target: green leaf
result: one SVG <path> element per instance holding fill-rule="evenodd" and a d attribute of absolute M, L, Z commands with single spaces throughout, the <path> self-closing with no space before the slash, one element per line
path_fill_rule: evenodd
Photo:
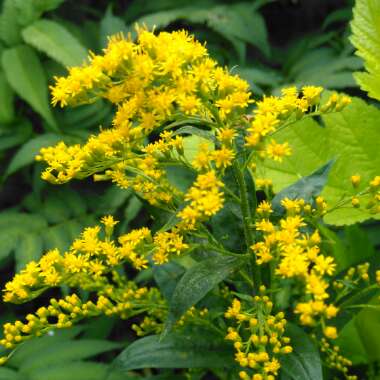
<path fill-rule="evenodd" d="M 12 124 L 6 129 L 0 132 L 0 150 L 4 150 L 21 144 L 25 142 L 32 134 L 32 125 L 29 121 L 25 119 L 16 124 Z"/>
<path fill-rule="evenodd" d="M 44 248 L 47 250 L 58 248 L 62 252 L 68 249 L 71 243 L 71 241 L 65 222 L 48 228 L 43 235 L 44 241 Z"/>
<path fill-rule="evenodd" d="M 100 23 L 100 44 L 101 48 L 107 47 L 108 41 L 108 37 L 121 32 L 127 37 L 128 30 L 125 23 L 123 19 L 114 15 L 112 11 L 112 7 L 110 4 L 107 8 L 106 12 Z"/>
<path fill-rule="evenodd" d="M 352 33 L 351 42 L 357 48 L 356 54 L 364 59 L 365 72 L 358 72 L 354 74 L 355 78 L 363 91 L 367 91 L 370 97 L 380 100 L 380 12 L 380 2 L 376 0 L 356 0 L 353 12 L 353 20 L 351 24 Z"/>
<path fill-rule="evenodd" d="M 23 145 L 14 155 L 7 168 L 5 172 L 5 176 L 12 174 L 18 170 L 34 162 L 36 156 L 39 152 L 42 147 L 47 147 L 55 144 L 63 139 L 61 135 L 50 133 L 40 135 L 30 140 Z"/>
<path fill-rule="evenodd" d="M 337 346 L 341 347 L 341 354 L 346 358 L 352 361 L 353 366 L 367 363 L 368 360 L 365 348 L 359 334 L 355 321 L 356 318 L 353 318 L 342 328 L 336 341 Z"/>
<path fill-rule="evenodd" d="M 195 7 L 189 6 L 176 9 L 157 12 L 143 17 L 137 20 L 137 23 L 141 25 L 145 24 L 149 27 L 153 27 L 162 28 L 177 20 L 185 20 L 191 23 L 197 24 L 202 23 L 206 25 L 217 32 L 233 44 L 238 54 L 240 47 L 239 42 L 244 42 L 255 46 L 268 56 L 270 52 L 266 27 L 263 17 L 257 11 L 258 5 L 246 2 L 243 3 L 211 6 L 207 7 Z"/>
<path fill-rule="evenodd" d="M 69 329 L 55 330 L 51 330 L 47 335 L 40 337 L 36 337 L 32 339 L 25 342 L 17 348 L 9 360 L 9 365 L 13 367 L 19 367 L 33 355 L 38 356 L 45 351 L 49 349 L 49 347 L 55 346 L 55 344 L 64 341 L 71 340 L 84 330 L 84 326 L 82 325 L 80 326 L 74 326 Z"/>
<path fill-rule="evenodd" d="M 359 69 L 363 66 L 360 58 L 351 56 L 344 55 L 338 56 L 334 49 L 323 47 L 322 48 L 314 49 L 303 54 L 292 67 L 289 73 L 289 77 L 291 84 L 296 84 L 300 86 L 309 84 L 322 86 L 326 88 L 334 88 L 355 87 L 357 86 L 352 75 L 352 70 Z"/>
<path fill-rule="evenodd" d="M 227 38 L 234 37 L 253 45 L 259 49 L 268 57 L 270 54 L 270 47 L 268 42 L 266 25 L 262 16 L 256 12 L 257 5 L 245 2 L 236 4 L 216 6 L 208 15 L 207 22 L 209 26 Z"/>
<path fill-rule="evenodd" d="M 21 27 L 18 20 L 19 13 L 14 0 L 4 0 L 2 3 L 2 12 L 0 15 L 0 39 L 5 42 L 9 46 L 14 45 L 21 42 L 21 37 L 20 33 Z"/>
<path fill-rule="evenodd" d="M 19 271 L 25 267 L 29 262 L 33 261 L 37 261 L 41 256 L 43 252 L 43 241 L 41 235 L 36 233 L 25 233 L 27 234 L 22 234 L 15 250 L 16 267 L 16 271 Z"/>
<path fill-rule="evenodd" d="M 12 252 L 12 250 L 16 248 L 18 243 L 23 236 L 28 233 L 39 232 L 47 227 L 47 223 L 41 216 L 15 212 L 6 212 L 8 211 L 0 213 L 0 258 L 4 258 Z"/>
<path fill-rule="evenodd" d="M 101 353 L 116 349 L 120 347 L 120 343 L 116 343 L 104 340 L 88 339 L 79 339 L 81 340 L 69 341 L 61 341 L 57 342 L 53 345 L 47 347 L 38 353 L 45 359 L 40 361 L 35 359 L 34 355 L 25 360 L 21 365 L 20 368 L 23 372 L 31 372 L 44 367 L 49 367 L 60 363 L 80 360 L 92 357 Z"/>
<path fill-rule="evenodd" d="M 75 380 L 100 380 L 111 379 L 110 370 L 106 364 L 100 363 L 81 361 L 72 361 L 68 363 L 57 363 L 49 367 L 41 368 L 31 372 L 29 376 L 30 380 L 68 380 L 66 379 Z M 116 380 L 128 380 L 128 377 L 123 379 L 122 377 L 114 378 Z"/>
<path fill-rule="evenodd" d="M 18 12 L 18 18 L 20 25 L 27 25 L 38 19 L 44 12 L 53 10 L 57 8 L 64 0 L 13 0 L 13 1 Z"/>
<path fill-rule="evenodd" d="M 177 284 L 184 272 L 184 268 L 180 265 L 173 261 L 166 264 L 153 267 L 153 273 L 154 279 L 165 298 L 170 301 Z"/>
<path fill-rule="evenodd" d="M 331 207 L 335 206 L 342 198 L 347 199 L 349 205 L 335 210 L 327 214 L 324 219 L 327 224 L 342 225 L 365 221 L 373 216 L 363 207 L 356 209 L 350 207 L 350 198 L 355 192 L 351 185 L 350 177 L 355 174 L 361 174 L 363 187 L 379 173 L 380 159 L 378 152 L 378 141 L 380 141 L 380 128 L 378 128 L 378 121 L 380 117 L 380 110 L 368 105 L 362 100 L 353 97 L 353 103 L 340 112 L 329 114 L 322 117 L 324 128 L 312 119 L 305 119 L 277 133 L 276 140 L 280 142 L 288 141 L 293 151 L 292 155 L 281 163 L 276 163 L 268 159 L 258 169 L 258 176 L 273 179 L 275 193 L 279 191 L 312 172 L 333 158 L 337 159 L 332 169 L 322 195 Z M 365 199 L 361 202 L 365 205 Z"/>
<path fill-rule="evenodd" d="M 50 20 L 38 20 L 24 29 L 22 32 L 22 37 L 26 43 L 47 54 L 47 55 L 65 66 L 79 66 L 87 59 L 87 51 L 80 43 L 65 27 L 58 23 Z"/>
<path fill-rule="evenodd" d="M 42 116 L 53 129 L 57 129 L 57 127 L 49 106 L 47 88 L 47 83 L 44 71 L 40 61 L 33 49 L 25 45 L 19 45 L 19 46 L 5 50 L 2 55 L 2 65 L 8 81 L 11 86 L 18 95 L 32 106 L 32 108 Z"/>
<path fill-rule="evenodd" d="M 167 332 L 180 317 L 192 306 L 201 300 L 211 290 L 219 283 L 232 274 L 237 267 L 242 264 L 242 259 L 237 257 L 216 256 L 211 258 L 206 259 L 198 263 L 185 272 L 185 273 L 176 286 L 170 301 L 169 312 L 168 318 L 166 324 L 165 332 Z"/>
<path fill-rule="evenodd" d="M 132 193 L 130 190 L 122 189 L 116 186 L 112 186 L 107 188 L 103 195 L 95 200 L 93 207 L 97 215 L 112 214 L 122 205 L 125 203 Z"/>
<path fill-rule="evenodd" d="M 0 367 L 0 380 L 23 380 L 22 376 L 12 369 L 3 367 Z"/>
<path fill-rule="evenodd" d="M 203 330 L 197 333 L 193 332 L 190 334 L 171 334 L 162 339 L 157 335 L 145 337 L 134 342 L 123 351 L 117 358 L 115 363 L 116 367 L 128 372 L 133 369 L 152 368 L 216 368 L 229 366 L 233 360 L 233 354 L 231 348 L 222 337 L 211 334 L 208 330 Z"/>
<path fill-rule="evenodd" d="M 348 22 L 352 17 L 352 9 L 349 7 L 345 8 L 341 8 L 334 11 L 328 14 L 323 23 L 322 28 L 323 29 L 325 29 L 332 24 L 336 22 Z"/>
<path fill-rule="evenodd" d="M 0 70 L 0 97 L 1 101 L 0 114 L 0 123 L 7 123 L 11 122 L 14 118 L 14 93 L 12 89 L 9 85 L 6 79 L 4 72 Z"/>
<path fill-rule="evenodd" d="M 286 198 L 288 198 L 292 200 L 297 199 L 303 199 L 307 202 L 312 204 L 314 197 L 318 196 L 322 191 L 326 183 L 331 169 L 334 163 L 334 160 L 330 160 L 330 161 L 314 172 L 310 175 L 304 177 L 299 180 L 295 183 L 286 188 L 281 191 L 273 198 L 272 203 L 274 212 L 278 214 L 282 214 L 285 210 L 281 205 L 281 201 Z"/>
<path fill-rule="evenodd" d="M 201 144 L 205 144 L 207 145 L 209 150 L 214 150 L 214 143 L 210 142 L 209 138 L 200 137 L 199 135 L 192 135 L 183 138 L 183 143 L 184 155 L 186 159 L 190 162 L 192 162 L 195 158 L 199 151 L 200 146 Z"/>
<path fill-rule="evenodd" d="M 355 324 L 360 337 L 360 339 L 365 349 L 367 354 L 368 360 L 373 362 L 380 360 L 380 341 L 376 332 L 379 331 L 380 326 L 380 304 L 379 300 L 378 295 L 371 300 L 373 301 L 367 302 L 371 305 L 379 307 L 379 309 L 375 310 L 371 308 L 365 308 L 356 316 L 355 320 Z"/>
<path fill-rule="evenodd" d="M 173 133 L 173 136 L 187 134 L 194 136 L 194 135 L 200 137 L 200 138 L 209 140 L 215 143 L 216 142 L 216 138 L 215 137 L 210 131 L 202 130 L 198 128 L 191 126 L 185 126 L 180 128 Z"/>
<path fill-rule="evenodd" d="M 305 332 L 296 325 L 288 323 L 286 333 L 291 339 L 291 345 L 293 348 L 293 352 L 282 356 L 281 376 L 281 380 L 323 380 L 321 360 L 318 350 Z"/>

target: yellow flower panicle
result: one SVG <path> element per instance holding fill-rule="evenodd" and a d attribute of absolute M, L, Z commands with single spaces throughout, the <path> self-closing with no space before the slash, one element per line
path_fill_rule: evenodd
<path fill-rule="evenodd" d="M 281 355 L 291 354 L 292 350 L 289 337 L 284 336 L 286 321 L 282 312 L 276 314 L 272 314 L 273 305 L 268 296 L 262 295 L 260 296 L 255 296 L 249 306 L 237 299 L 233 300 L 232 304 L 225 313 L 225 317 L 232 320 L 234 325 L 228 328 L 228 332 L 225 339 L 232 341 L 236 350 L 235 359 L 244 370 L 239 372 L 239 376 L 242 380 L 261 379 L 270 379 L 274 380 L 277 376 L 281 367 L 279 359 Z M 266 291 L 263 286 L 260 291 Z"/>
<path fill-rule="evenodd" d="M 155 149 L 147 147 L 147 157 L 141 154 L 145 149 L 145 139 L 153 131 L 169 121 L 173 121 L 180 117 L 189 117 L 207 121 L 216 125 L 219 120 L 225 120 L 231 123 L 241 117 L 250 102 L 249 84 L 237 76 L 218 66 L 208 55 L 206 48 L 185 31 L 153 33 L 139 28 L 137 43 L 120 35 L 112 37 L 102 55 L 91 55 L 88 63 L 80 67 L 70 68 L 68 77 L 56 78 L 56 83 L 52 88 L 53 104 L 74 105 L 93 102 L 96 98 L 104 98 L 116 104 L 117 108 L 112 129 L 103 130 L 96 136 L 92 136 L 85 145 L 66 146 L 63 142 L 53 147 L 42 149 L 37 159 L 46 161 L 48 165 L 42 176 L 46 180 L 55 183 L 63 183 L 75 178 L 81 178 L 110 169 L 106 176 L 111 176 L 112 180 L 123 187 L 133 187 L 145 194 L 157 193 L 152 181 L 140 183 L 131 183 L 125 175 L 125 170 L 132 167 L 139 169 L 143 172 L 145 181 L 150 176 L 136 161 L 151 160 L 151 151 L 165 153 L 166 146 L 155 145 Z M 234 153 L 227 147 L 214 152 L 214 157 L 217 168 L 224 168 L 231 163 Z M 152 166 L 159 178 L 153 177 L 157 185 L 163 173 L 158 170 L 159 163 L 155 154 L 156 162 L 148 164 L 148 171 Z M 221 135 L 226 144 L 230 143 L 235 133 L 227 128 Z M 165 189 L 160 189 L 161 195 L 171 193 Z M 181 149 L 176 138 L 177 149 Z"/>
<path fill-rule="evenodd" d="M 52 329 L 68 328 L 85 318 L 93 317 L 101 315 L 111 316 L 116 315 L 123 319 L 127 318 L 146 311 L 146 304 L 158 305 L 158 309 L 165 306 L 165 302 L 159 292 L 156 288 L 138 288 L 134 282 L 129 282 L 122 278 L 114 271 L 112 282 L 104 286 L 96 293 L 96 297 L 94 301 L 83 301 L 74 293 L 61 299 L 50 299 L 49 305 L 45 307 L 41 307 L 33 314 L 28 314 L 24 321 L 17 321 L 13 323 L 7 323 L 3 326 L 4 334 L 4 338 L 0 342 L 1 345 L 8 349 L 12 349 L 19 344 L 35 336 L 40 336 L 48 331 Z M 154 315 L 156 312 L 153 306 L 148 314 Z"/>
<path fill-rule="evenodd" d="M 247 130 L 246 142 L 246 146 L 253 148 L 257 151 L 257 157 L 262 159 L 266 157 L 281 162 L 283 158 L 291 154 L 291 149 L 288 143 L 277 143 L 272 137 L 267 144 L 268 138 L 272 136 L 276 131 L 284 127 L 284 125 L 289 125 L 309 114 L 316 114 L 339 111 L 344 107 L 350 103 L 350 98 L 345 95 L 339 95 L 335 93 L 323 104 L 321 104 L 320 95 L 322 91 L 322 87 L 308 86 L 303 86 L 300 93 L 296 87 L 286 88 L 282 90 L 282 95 L 277 97 L 275 96 L 265 97 L 260 101 L 256 103 L 257 107 L 254 111 Z"/>
<path fill-rule="evenodd" d="M 259 218 L 256 223 L 256 230 L 262 232 L 262 238 L 251 246 L 258 265 L 263 265 L 273 260 L 276 275 L 280 278 L 285 279 L 293 278 L 303 285 L 306 302 L 298 302 L 294 310 L 295 314 L 299 314 L 301 324 L 313 326 L 322 321 L 333 318 L 338 314 L 339 309 L 332 304 L 327 303 L 327 299 L 330 297 L 328 291 L 330 279 L 334 275 L 336 267 L 333 257 L 324 255 L 321 250 L 320 245 L 322 240 L 318 230 L 303 230 L 307 223 L 305 218 L 314 215 L 318 217 L 324 211 L 324 202 L 322 198 L 317 197 L 314 208 L 302 199 L 293 199 L 285 198 L 280 202 L 285 211 L 285 215 L 275 224 L 270 221 L 272 209 L 270 205 L 266 202 L 259 204 L 257 213 Z M 328 331 L 330 336 L 334 335 L 331 327 Z"/>
<path fill-rule="evenodd" d="M 153 260 L 158 264 L 166 262 L 171 254 L 179 254 L 185 251 L 189 246 L 183 242 L 183 236 L 174 231 L 164 233 L 158 232 L 152 237 L 150 230 L 144 227 L 119 236 L 117 241 L 111 239 L 112 228 L 118 223 L 109 215 L 101 220 L 104 225 L 104 238 L 100 226 L 86 228 L 78 239 L 73 242 L 69 250 L 61 254 L 58 249 L 47 251 L 38 262 L 32 261 L 6 285 L 3 291 L 3 298 L 5 302 L 22 303 L 34 298 L 50 287 L 54 287 L 65 284 L 71 287 L 78 287 L 91 291 L 98 291 L 108 284 L 108 274 L 116 267 L 125 263 L 130 263 L 137 271 L 148 267 L 149 256 L 153 250 Z"/>
<path fill-rule="evenodd" d="M 214 215 L 223 207 L 224 199 L 223 193 L 220 191 L 223 187 L 223 183 L 218 179 L 214 171 L 210 171 L 203 174 L 199 174 L 193 185 L 188 191 L 185 197 L 185 200 L 191 202 L 183 208 L 183 209 L 176 215 L 182 219 L 178 226 L 181 229 L 187 230 L 185 229 L 193 230 L 198 222 L 207 220 Z"/>

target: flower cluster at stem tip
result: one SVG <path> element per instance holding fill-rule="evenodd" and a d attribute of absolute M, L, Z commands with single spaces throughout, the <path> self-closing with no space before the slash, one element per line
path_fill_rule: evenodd
<path fill-rule="evenodd" d="M 326 247 L 320 223 L 330 207 L 320 195 L 311 199 L 283 198 L 280 203 L 281 213 L 273 211 L 273 188 L 270 178 L 256 178 L 255 168 L 264 158 L 282 162 L 291 152 L 291 142 L 277 142 L 274 137 L 277 132 L 303 118 L 340 111 L 350 103 L 350 97 L 334 93 L 322 97 L 322 87 L 310 86 L 284 88 L 279 96 L 267 96 L 254 101 L 248 83 L 209 57 L 206 47 L 185 31 L 154 33 L 143 28 L 137 28 L 137 41 L 119 34 L 110 38 L 108 45 L 100 55 L 91 54 L 82 67 L 70 67 L 67 77 L 57 77 L 52 88 L 52 104 L 62 106 L 87 104 L 103 99 L 112 103 L 115 113 L 111 128 L 102 128 L 83 144 L 67 145 L 63 142 L 42 149 L 36 159 L 47 163 L 41 177 L 55 185 L 92 176 L 95 181 L 110 181 L 123 189 L 131 189 L 143 200 L 172 216 L 161 229 L 135 228 L 114 238 L 114 230 L 118 223 L 112 216 L 102 217 L 100 225 L 86 228 L 65 253 L 55 249 L 46 252 L 39 261 L 32 261 L 4 286 L 3 297 L 5 302 L 22 303 L 34 299 L 48 289 L 65 285 L 74 290 L 69 296 L 52 300 L 24 320 L 4 324 L 4 336 L 0 344 L 10 351 L 22 342 L 56 328 L 67 328 L 85 318 L 103 315 L 125 319 L 142 314 L 142 321 L 131 326 L 138 336 L 161 332 L 169 307 L 157 288 L 139 287 L 120 273 L 126 265 L 137 271 L 178 259 L 204 245 L 215 253 L 240 257 L 252 266 L 255 276 L 247 282 L 252 288 L 252 293 L 236 298 L 228 287 L 220 293 L 232 303 L 225 313 L 223 337 L 234 345 L 236 362 L 242 367 L 237 375 L 244 380 L 272 380 L 278 377 L 283 356 L 291 354 L 294 348 L 287 332 L 287 321 L 294 320 L 312 332 L 323 353 L 336 352 L 326 365 L 348 376 L 349 360 L 338 354 L 339 349 L 331 343 L 338 335 L 336 320 L 352 290 L 369 286 L 370 280 L 367 263 L 349 269 L 342 279 L 337 277 L 337 263 Z M 230 252 L 214 235 L 208 223 L 225 205 L 227 200 L 240 207 L 246 252 Z M 360 208 L 360 197 L 366 195 L 370 212 L 380 212 L 380 176 L 375 177 L 365 189 L 356 173 L 351 179 L 355 195 L 347 201 Z M 206 310 L 192 307 L 177 321 L 177 328 L 204 319 L 222 318 Z M 169 175 L 171 166 L 183 166 L 193 181 L 188 186 L 179 188 Z M 253 207 L 249 204 L 245 180 L 247 174 L 266 198 Z M 281 310 L 276 307 L 276 289 L 288 289 L 292 295 L 291 303 Z M 185 149 L 190 135 L 197 135 L 201 141 L 193 155 Z M 77 289 L 85 290 L 92 296 L 84 302 L 78 295 Z M 250 274 L 244 264 L 239 272 L 246 279 Z M 238 191 L 231 187 L 231 176 L 235 178 Z M 380 271 L 375 286 L 380 287 Z"/>

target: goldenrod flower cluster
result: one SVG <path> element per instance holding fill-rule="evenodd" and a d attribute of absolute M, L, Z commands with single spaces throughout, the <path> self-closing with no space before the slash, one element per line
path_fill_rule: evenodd
<path fill-rule="evenodd" d="M 220 190 L 223 186 L 223 184 L 217 177 L 214 171 L 210 171 L 206 173 L 198 175 L 196 180 L 186 195 L 185 200 L 191 202 L 183 208 L 177 215 L 183 220 L 180 223 L 181 228 L 194 229 L 197 221 L 205 221 L 218 212 L 223 206 L 224 199 L 223 194 Z"/>
<path fill-rule="evenodd" d="M 304 325 L 315 325 L 317 321 L 334 318 L 339 310 L 334 305 L 327 303 L 328 297 L 329 278 L 334 274 L 336 266 L 333 257 L 324 255 L 320 250 L 321 237 L 318 230 L 302 229 L 307 226 L 305 218 L 322 213 L 326 207 L 322 198 L 317 197 L 314 208 L 302 199 L 282 199 L 281 204 L 285 210 L 285 215 L 275 224 L 271 222 L 270 217 L 273 211 L 270 204 L 264 201 L 258 205 L 257 212 L 259 219 L 256 223 L 256 230 L 262 232 L 262 239 L 251 246 L 258 266 L 273 261 L 276 275 L 283 279 L 294 279 L 303 286 L 303 290 L 306 301 L 297 303 L 294 312 L 300 315 L 300 322 Z M 336 328 L 329 325 L 324 331 L 329 338 L 336 338 Z"/>
<path fill-rule="evenodd" d="M 367 195 L 366 200 L 365 208 L 372 214 L 376 214 L 380 213 L 380 176 L 376 176 L 370 180 L 367 186 L 363 188 L 361 179 L 361 175 L 352 175 L 351 178 L 351 183 L 354 189 L 358 191 L 351 199 L 351 203 L 353 207 L 357 208 L 361 207 L 361 203 L 360 198 Z"/>
<path fill-rule="evenodd" d="M 102 130 L 98 136 L 92 136 L 84 146 L 76 145 L 68 148 L 63 142 L 52 148 L 42 149 L 39 159 L 46 161 L 49 166 L 42 175 L 44 179 L 57 183 L 62 183 L 74 178 L 82 178 L 113 166 L 119 162 L 123 162 L 122 169 L 126 166 L 135 166 L 133 161 L 144 151 L 145 138 L 153 131 L 168 122 L 188 118 L 211 123 L 217 120 L 225 120 L 227 125 L 240 117 L 250 102 L 250 96 L 248 83 L 224 69 L 217 66 L 216 62 L 209 57 L 205 47 L 184 31 L 168 33 L 163 31 L 157 35 L 151 32 L 139 29 L 137 44 L 120 35 L 112 37 L 103 55 L 91 55 L 88 63 L 81 67 L 71 68 L 67 77 L 56 78 L 56 84 L 52 88 L 53 104 L 72 105 L 92 102 L 98 98 L 105 98 L 118 106 L 111 130 Z M 217 165 L 223 165 L 225 158 L 220 157 L 227 152 L 222 151 L 217 158 Z M 163 153 L 162 146 L 155 147 Z"/>
<path fill-rule="evenodd" d="M 327 366 L 331 368 L 335 369 L 340 372 L 342 372 L 347 380 L 357 380 L 357 375 L 348 375 L 349 368 L 353 363 L 340 354 L 340 349 L 338 346 L 330 344 L 325 338 L 321 338 L 321 352 L 324 354 Z"/>
<path fill-rule="evenodd" d="M 283 312 L 272 314 L 273 304 L 267 295 L 254 296 L 251 303 L 243 302 L 235 298 L 225 314 L 225 317 L 232 320 L 234 326 L 228 328 L 228 332 L 225 339 L 232 341 L 236 350 L 235 358 L 239 365 L 247 369 L 239 371 L 239 375 L 242 380 L 274 380 L 277 376 L 281 366 L 279 359 L 281 355 L 292 353 L 292 348 L 290 345 L 290 339 L 284 335 L 286 323 Z M 260 291 L 266 291 L 263 286 Z"/>
<path fill-rule="evenodd" d="M 56 184 L 92 176 L 97 180 L 109 180 L 124 189 L 130 188 L 149 203 L 171 214 L 171 220 L 155 232 L 145 227 L 134 229 L 113 239 L 114 226 L 118 223 L 112 216 L 103 217 L 101 226 L 86 228 L 65 253 L 55 249 L 46 252 L 38 262 L 31 262 L 4 287 L 4 302 L 22 303 L 34 298 L 50 288 L 64 285 L 92 292 L 91 301 L 82 301 L 75 293 L 59 300 L 51 299 L 49 305 L 26 317 L 26 322 L 18 321 L 4 326 L 4 338 L 0 343 L 9 349 L 32 336 L 37 336 L 52 328 L 68 327 L 86 317 L 104 315 L 125 318 L 145 312 L 141 323 L 132 324 L 132 328 L 139 336 L 161 332 L 167 313 L 167 304 L 156 288 L 140 288 L 120 276 L 118 269 L 127 264 L 138 270 L 166 263 L 174 257 L 204 246 L 216 253 L 247 259 L 253 275 L 243 266 L 238 270 L 254 293 L 233 300 L 224 317 L 231 322 L 225 339 L 232 341 L 236 350 L 236 360 L 244 369 L 238 374 L 242 380 L 273 380 L 279 375 L 281 355 L 291 354 L 290 338 L 284 336 L 286 323 L 284 311 L 273 311 L 275 292 L 285 283 L 293 292 L 288 312 L 299 317 L 300 323 L 324 337 L 322 347 L 325 351 L 338 352 L 335 347 L 330 350 L 328 341 L 337 338 L 338 332 L 332 321 L 341 309 L 340 301 L 349 295 L 352 289 L 369 283 L 368 264 L 349 269 L 343 280 L 333 280 L 336 270 L 335 258 L 326 254 L 318 224 L 329 208 L 321 195 L 310 201 L 286 198 L 281 201 L 282 214 L 274 213 L 272 208 L 273 188 L 271 178 L 253 178 L 256 161 L 267 158 L 279 161 L 291 154 L 291 142 L 278 143 L 273 137 L 275 133 L 304 117 L 339 111 L 351 102 L 347 96 L 334 93 L 322 102 L 322 87 L 306 86 L 285 88 L 280 96 L 265 97 L 250 108 L 253 101 L 247 82 L 218 65 L 208 55 L 206 48 L 185 31 L 153 33 L 139 28 L 137 42 L 119 35 L 111 38 L 102 55 L 91 54 L 87 63 L 70 69 L 67 77 L 55 78 L 56 82 L 52 88 L 53 104 L 64 106 L 91 103 L 102 97 L 112 103 L 116 110 L 111 129 L 101 128 L 98 134 L 90 136 L 85 143 L 69 146 L 62 142 L 53 147 L 43 148 L 37 159 L 48 163 L 42 178 Z M 246 252 L 231 252 L 216 238 L 207 222 L 224 207 L 226 201 L 240 209 L 236 213 L 243 224 Z M 352 185 L 361 191 L 351 200 L 354 207 L 360 207 L 359 196 L 370 195 L 368 209 L 378 213 L 380 201 L 380 176 L 375 177 L 364 190 L 360 190 L 360 176 L 356 174 L 351 179 Z M 185 167 L 195 180 L 181 191 L 171 182 L 167 167 L 171 165 Z M 178 326 L 194 323 L 210 316 L 207 309 L 198 310 L 193 307 L 177 322 Z M 197 128 L 196 134 L 204 138 L 191 159 L 185 150 L 185 140 Z M 334 354 L 329 365 L 346 373 L 349 362 L 338 354 Z M 250 194 L 246 182 L 247 175 L 266 196 L 258 206 L 255 191 Z M 221 296 L 229 300 L 231 291 L 224 289 Z M 269 285 L 268 293 L 262 283 Z"/>
<path fill-rule="evenodd" d="M 116 267 L 124 263 L 128 262 L 139 270 L 147 267 L 149 254 L 153 254 L 153 259 L 158 263 L 164 262 L 170 253 L 181 253 L 189 246 L 182 242 L 182 237 L 174 232 L 157 232 L 152 238 L 150 230 L 144 227 L 120 236 L 117 242 L 110 238 L 116 221 L 110 216 L 102 219 L 105 229 L 105 234 L 102 238 L 100 226 L 86 228 L 78 239 L 73 242 L 69 250 L 62 254 L 56 249 L 46 252 L 38 262 L 31 262 L 5 286 L 3 298 L 5 302 L 21 303 L 35 297 L 48 288 L 65 284 L 71 287 L 81 287 L 86 290 L 97 291 L 103 288 L 108 282 L 107 275 Z"/>
<path fill-rule="evenodd" d="M 4 337 L 0 342 L 1 345 L 8 349 L 12 349 L 18 344 L 35 336 L 39 336 L 54 328 L 67 328 L 72 326 L 77 323 L 82 319 L 102 315 L 112 316 L 117 314 L 121 319 L 126 319 L 130 317 L 147 311 L 148 306 L 148 312 L 153 315 L 157 309 L 165 308 L 165 302 L 156 288 L 149 289 L 145 287 L 139 288 L 134 282 L 128 281 L 120 277 L 116 272 L 112 272 L 112 281 L 106 284 L 96 292 L 96 299 L 93 301 L 83 301 L 74 293 L 61 299 L 50 299 L 48 307 L 40 307 L 35 314 L 27 314 L 25 322 L 19 321 L 12 323 L 7 323 L 3 326 L 4 332 Z"/>
<path fill-rule="evenodd" d="M 266 97 L 259 101 L 248 126 L 247 131 L 248 133 L 245 140 L 248 147 L 254 148 L 259 157 L 268 157 L 276 161 L 281 162 L 285 156 L 289 156 L 292 153 L 288 142 L 278 143 L 272 138 L 267 143 L 267 139 L 273 135 L 277 130 L 284 127 L 284 125 L 291 123 L 305 116 L 318 112 L 324 113 L 338 111 L 351 102 L 348 96 L 333 93 L 330 97 L 324 104 L 320 104 L 320 97 L 323 87 L 304 86 L 299 93 L 296 87 L 290 87 L 282 90 L 282 95 L 278 97 L 274 96 Z"/>

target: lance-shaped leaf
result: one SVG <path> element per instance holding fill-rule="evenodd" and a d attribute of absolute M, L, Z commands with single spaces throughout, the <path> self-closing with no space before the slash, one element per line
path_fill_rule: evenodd
<path fill-rule="evenodd" d="M 272 203 L 273 209 L 277 214 L 281 214 L 285 211 L 281 204 L 281 201 L 286 198 L 293 199 L 304 199 L 306 202 L 311 203 L 314 197 L 318 196 L 322 191 L 327 181 L 329 173 L 335 160 L 330 160 L 330 161 L 314 172 L 310 175 L 302 178 L 295 183 L 286 188 L 281 191 L 273 198 Z"/>
<path fill-rule="evenodd" d="M 81 65 L 87 57 L 87 51 L 80 43 L 65 27 L 58 23 L 50 20 L 38 20 L 24 29 L 22 32 L 22 36 L 25 42 L 39 50 L 45 53 L 50 57 L 65 66 L 72 66 Z"/>
<path fill-rule="evenodd" d="M 302 329 L 292 324 L 288 324 L 286 333 L 291 339 L 291 344 L 293 348 L 293 352 L 282 357 L 281 364 L 281 380 L 323 380 L 321 361 L 319 353 L 317 349 L 313 343 Z"/>
<path fill-rule="evenodd" d="M 208 330 L 203 329 L 193 331 L 188 334 L 173 333 L 168 335 L 162 339 L 157 335 L 145 337 L 136 341 L 126 348 L 118 357 L 115 362 L 115 366 L 125 371 L 129 371 L 134 369 L 151 368 L 217 368 L 233 366 L 233 354 L 232 347 L 218 334 L 212 333 Z"/>
<path fill-rule="evenodd" d="M 238 266 L 242 264 L 243 260 L 238 257 L 222 256 L 218 256 L 203 260 L 189 269 L 185 273 L 178 283 L 174 291 L 170 301 L 169 312 L 164 335 L 168 332 L 176 321 L 192 306 L 198 302 L 211 290 L 219 283 L 229 276 Z"/>
<path fill-rule="evenodd" d="M 2 64 L 7 80 L 16 93 L 23 99 L 31 105 L 33 109 L 43 117 L 52 128 L 57 129 L 56 123 L 51 112 L 48 101 L 47 82 L 45 74 L 39 58 L 33 49 L 25 45 L 19 45 L 19 46 L 5 50 L 2 55 Z"/>

